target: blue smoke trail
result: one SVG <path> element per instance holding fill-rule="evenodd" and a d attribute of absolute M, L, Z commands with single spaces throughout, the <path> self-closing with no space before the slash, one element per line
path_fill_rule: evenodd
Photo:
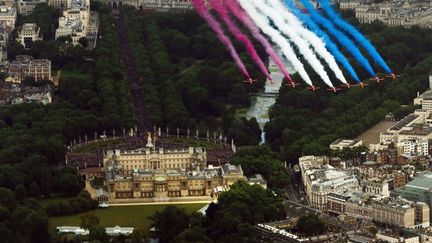
<path fill-rule="evenodd" d="M 391 70 L 370 41 L 359 31 L 353 26 L 341 18 L 338 13 L 336 13 L 330 5 L 329 0 L 317 0 L 320 2 L 321 6 L 325 11 L 328 15 L 332 21 L 334 23 L 343 30 L 350 34 L 359 44 L 363 46 L 376 63 L 380 65 L 387 73 L 391 74 L 392 72 Z"/>
<path fill-rule="evenodd" d="M 357 60 L 366 70 L 370 75 L 374 77 L 376 76 L 375 72 L 368 61 L 363 55 L 360 51 L 355 45 L 345 34 L 340 31 L 328 20 L 324 17 L 317 11 L 315 9 L 309 1 L 310 0 L 300 0 L 311 16 L 313 20 L 321 25 L 335 37 L 339 43 L 345 47 Z M 293 1 L 289 0 L 287 1 Z"/>
<path fill-rule="evenodd" d="M 359 78 L 357 74 L 345 56 L 341 53 L 336 45 L 324 31 L 322 31 L 320 27 L 308 16 L 302 13 L 292 4 L 291 0 L 285 0 L 285 2 L 289 8 L 292 13 L 299 19 L 312 31 L 317 35 L 324 40 L 326 46 L 331 53 L 340 64 L 344 66 L 344 67 L 356 82 L 360 82 Z"/>

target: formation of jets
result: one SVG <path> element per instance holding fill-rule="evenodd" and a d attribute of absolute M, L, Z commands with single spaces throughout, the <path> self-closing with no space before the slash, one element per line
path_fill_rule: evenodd
<path fill-rule="evenodd" d="M 258 81 L 256 80 L 258 79 L 254 79 L 250 78 L 243 81 L 246 83 L 252 84 Z"/>
<path fill-rule="evenodd" d="M 352 87 L 359 87 L 363 88 L 368 85 L 367 83 L 359 82 L 355 84 L 349 84 L 349 83 L 342 85 L 340 86 L 348 89 Z M 385 79 L 377 76 L 374 77 L 370 78 L 370 80 L 379 83 Z M 342 89 L 340 88 L 333 87 L 326 89 L 326 90 L 333 93 L 336 93 Z M 305 88 L 308 90 L 315 91 L 321 88 L 315 85 L 311 85 Z M 400 75 L 397 75 L 392 73 L 385 76 L 388 78 L 392 78 L 393 80 L 397 79 Z M 291 81 L 286 84 L 289 88 L 290 87 L 294 88 L 300 84 L 296 83 L 295 83 Z M 258 80 L 254 79 L 248 78 L 250 79 L 244 80 L 245 83 L 249 83 L 251 84 L 257 81 Z M 271 83 L 273 83 L 273 80 L 270 80 Z"/>

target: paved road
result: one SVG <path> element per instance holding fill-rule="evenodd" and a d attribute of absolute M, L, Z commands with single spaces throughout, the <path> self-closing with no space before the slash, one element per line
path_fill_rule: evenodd
<path fill-rule="evenodd" d="M 290 176 L 290 182 L 285 188 L 286 191 L 288 195 L 288 200 L 294 201 L 296 202 L 300 202 L 304 204 L 307 204 L 305 192 L 304 194 L 304 187 L 301 181 L 296 180 L 295 176 L 292 174 L 294 173 L 292 169 L 288 169 L 288 172 Z"/>
<path fill-rule="evenodd" d="M 145 102 L 143 96 L 143 91 L 140 84 L 140 78 L 138 73 L 137 68 L 127 33 L 127 30 L 124 18 L 122 12 L 116 9 L 113 13 L 115 21 L 115 25 L 117 30 L 117 34 L 119 42 L 122 52 L 122 58 L 123 64 L 126 69 L 126 74 L 128 79 L 130 83 L 131 99 L 137 121 L 138 132 L 141 133 L 151 128 L 148 119 L 148 114 Z"/>

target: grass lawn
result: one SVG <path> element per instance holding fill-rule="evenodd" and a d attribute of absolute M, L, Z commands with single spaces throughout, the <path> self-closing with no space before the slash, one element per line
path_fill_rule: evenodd
<path fill-rule="evenodd" d="M 100 219 L 100 225 L 105 227 L 118 225 L 121 226 L 129 226 L 148 231 L 152 222 L 147 218 L 153 215 L 157 211 L 161 211 L 169 205 L 140 205 L 138 206 L 113 206 L 103 209 L 97 209 L 82 213 L 73 215 L 56 217 L 49 217 L 49 223 L 50 231 L 54 234 L 56 226 L 80 226 L 80 215 L 87 213 L 92 213 Z M 194 212 L 201 208 L 206 204 L 180 204 L 175 206 L 183 208 L 189 213 Z"/>

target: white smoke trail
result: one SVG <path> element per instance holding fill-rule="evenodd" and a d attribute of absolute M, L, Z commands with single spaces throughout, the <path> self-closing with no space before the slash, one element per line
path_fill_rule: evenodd
<path fill-rule="evenodd" d="M 281 49 L 282 52 L 285 57 L 292 65 L 306 83 L 311 86 L 313 85 L 312 82 L 303 65 L 297 57 L 290 44 L 280 33 L 280 32 L 275 29 L 269 25 L 265 17 L 259 14 L 253 6 L 248 1 L 240 0 L 238 1 L 242 7 L 249 15 L 255 23 L 265 34 L 271 38 L 273 42 L 277 44 Z"/>
<path fill-rule="evenodd" d="M 252 4 L 256 9 L 260 10 L 262 15 L 269 18 L 273 21 L 276 26 L 283 26 L 284 28 L 279 27 L 279 31 L 284 34 L 298 47 L 300 52 L 311 66 L 318 74 L 325 83 L 330 87 L 334 87 L 327 73 L 317 57 L 314 52 L 310 49 L 308 44 L 293 30 L 291 26 L 285 24 L 283 20 L 279 15 L 273 8 L 261 1 L 244 0 L 240 1 L 246 3 L 245 5 Z"/>
<path fill-rule="evenodd" d="M 335 75 L 342 83 L 347 84 L 347 82 L 333 55 L 327 50 L 324 41 L 311 31 L 305 28 L 300 20 L 293 14 L 278 0 L 266 0 L 267 4 L 273 7 L 274 10 L 278 11 L 279 15 L 285 19 L 286 23 L 290 26 L 304 39 L 312 46 L 315 51 L 329 66 Z M 281 26 L 277 26 L 280 28 L 285 28 Z"/>

